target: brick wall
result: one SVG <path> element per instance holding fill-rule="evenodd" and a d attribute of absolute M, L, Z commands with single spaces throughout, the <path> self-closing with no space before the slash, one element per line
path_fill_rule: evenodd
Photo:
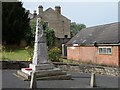
<path fill-rule="evenodd" d="M 120 46 L 118 47 L 119 49 L 119 57 L 118 58 L 119 66 L 120 68 Z"/>
<path fill-rule="evenodd" d="M 98 51 L 98 47 L 93 47 L 95 46 L 91 47 L 93 46 L 82 46 L 78 47 L 74 47 L 76 48 L 72 47 L 67 47 L 67 59 L 78 60 L 82 62 L 92 63 L 97 64 L 101 64 L 113 66 L 119 66 L 119 60 L 120 56 L 119 51 L 120 53 L 119 49 L 120 50 L 118 46 L 111 46 L 112 48 L 112 54 L 99 54 Z M 104 47 L 109 47 L 107 46 L 101 46 Z"/>

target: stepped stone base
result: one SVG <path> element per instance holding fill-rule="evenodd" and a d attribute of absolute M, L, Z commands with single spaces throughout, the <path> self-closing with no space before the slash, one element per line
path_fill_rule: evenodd
<path fill-rule="evenodd" d="M 53 69 L 55 67 L 51 64 L 50 63 L 46 64 L 41 64 L 37 65 L 33 64 L 29 64 L 29 67 L 36 71 L 38 70 L 42 70 Z"/>
<path fill-rule="evenodd" d="M 29 68 L 23 68 L 19 71 L 17 71 L 16 75 L 24 79 L 25 80 L 30 80 L 32 75 L 32 72 L 35 72 L 36 76 L 35 74 L 37 80 L 47 80 L 45 79 L 54 80 L 66 80 L 71 79 L 70 75 L 69 75 L 65 72 L 61 71 L 59 68 L 55 68 L 53 64 L 49 62 L 51 61 L 48 60 L 48 57 L 46 45 L 44 32 L 43 30 L 41 18 L 37 18 L 36 31 L 35 39 L 34 50 L 33 60 L 32 64 L 29 64 Z"/>
<path fill-rule="evenodd" d="M 41 70 L 37 70 L 36 73 L 36 80 L 70 80 L 71 79 L 71 75 L 66 73 L 67 72 L 62 71 L 58 68 L 53 68 L 55 69 Z M 25 70 L 23 67 L 22 69 L 17 71 L 16 75 L 24 80 L 30 80 L 31 79 L 32 71 L 33 70 Z"/>

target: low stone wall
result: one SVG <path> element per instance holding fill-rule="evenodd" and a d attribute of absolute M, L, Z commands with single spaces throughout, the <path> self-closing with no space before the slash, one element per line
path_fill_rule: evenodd
<path fill-rule="evenodd" d="M 76 72 L 87 73 L 91 73 L 92 72 L 96 74 L 106 75 L 115 76 L 120 76 L 120 68 L 110 67 L 101 66 L 91 65 L 72 65 L 66 64 L 68 65 L 57 65 L 57 67 L 62 69 L 63 70 L 70 72 Z"/>
<path fill-rule="evenodd" d="M 54 67 L 57 67 L 61 69 L 62 70 L 70 72 L 76 72 L 87 73 L 91 73 L 92 72 L 97 74 L 106 75 L 116 76 L 120 76 L 119 72 L 120 74 L 120 68 L 112 67 L 102 66 L 87 64 L 69 64 L 57 62 L 52 63 L 56 66 Z M 0 61 L 0 68 L 3 69 L 20 69 L 25 67 L 29 67 L 29 64 L 32 62 L 28 61 Z"/>
<path fill-rule="evenodd" d="M 0 69 L 20 69 L 26 67 L 28 67 L 31 62 L 29 61 L 0 61 Z"/>

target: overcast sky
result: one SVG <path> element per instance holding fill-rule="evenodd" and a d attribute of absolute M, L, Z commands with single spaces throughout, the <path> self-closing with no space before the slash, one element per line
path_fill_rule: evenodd
<path fill-rule="evenodd" d="M 24 6 L 28 11 L 29 9 L 32 14 L 34 10 L 37 10 L 38 6 L 41 5 L 43 6 L 44 10 L 45 10 L 50 7 L 54 9 L 54 7 L 59 5 L 60 6 L 61 6 L 62 15 L 63 15 L 70 19 L 71 21 L 72 22 L 81 23 L 86 25 L 87 27 L 94 26 L 102 24 L 104 24 L 116 22 L 118 21 L 118 4 L 117 0 L 110 1 L 110 0 L 106 2 L 94 2 L 96 1 L 89 2 L 85 1 L 87 2 L 48 2 L 30 1 L 29 2 L 25 0 L 22 0 L 23 4 L 23 8 Z"/>

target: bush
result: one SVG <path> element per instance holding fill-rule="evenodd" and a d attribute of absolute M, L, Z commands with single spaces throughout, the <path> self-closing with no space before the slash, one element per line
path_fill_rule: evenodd
<path fill-rule="evenodd" d="M 47 28 L 45 31 L 46 37 L 46 41 L 47 45 L 49 48 L 53 46 L 54 46 L 55 40 L 55 33 L 53 29 L 51 29 Z"/>
<path fill-rule="evenodd" d="M 29 46 L 25 47 L 25 48 L 29 55 L 29 58 L 26 60 L 31 61 L 32 61 L 33 55 L 33 48 Z"/>
<path fill-rule="evenodd" d="M 50 60 L 54 62 L 59 62 L 59 57 L 60 59 L 61 53 L 60 55 L 61 51 L 60 48 L 56 47 L 54 47 L 50 49 L 48 53 L 49 57 Z"/>

